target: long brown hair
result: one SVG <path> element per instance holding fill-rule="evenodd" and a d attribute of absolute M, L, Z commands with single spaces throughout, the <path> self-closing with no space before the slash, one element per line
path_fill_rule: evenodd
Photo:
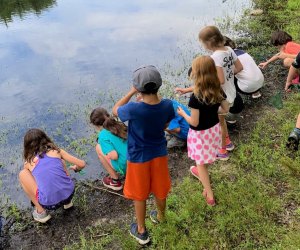
<path fill-rule="evenodd" d="M 208 56 L 199 56 L 194 59 L 192 63 L 192 76 L 195 85 L 194 90 L 194 95 L 201 101 L 207 104 L 213 104 L 220 103 L 224 98 L 217 72 L 215 64 L 212 58 Z"/>
<path fill-rule="evenodd" d="M 113 117 L 111 117 L 107 111 L 103 108 L 99 107 L 99 108 L 94 109 L 90 115 L 90 121 L 93 125 L 98 126 L 102 126 L 113 134 L 121 138 L 126 139 L 127 139 L 127 127 L 122 123 L 118 121 Z"/>
<path fill-rule="evenodd" d="M 292 41 L 293 40 L 291 34 L 290 36 L 287 32 L 280 30 L 273 32 L 271 37 L 271 41 L 270 41 L 273 46 L 278 46 L 278 45 L 280 46 Z"/>
<path fill-rule="evenodd" d="M 52 141 L 46 134 L 45 132 L 39 129 L 35 128 L 31 129 L 29 129 L 26 133 L 24 137 L 24 149 L 23 156 L 25 160 L 29 163 L 31 163 L 35 156 L 43 157 L 43 153 L 44 154 L 51 150 L 55 150 L 59 152 L 60 150 Z"/>
<path fill-rule="evenodd" d="M 224 44 L 224 40 L 223 36 L 220 31 L 216 26 L 207 26 L 201 30 L 198 37 L 200 41 L 209 46 L 210 48 L 215 47 L 223 46 Z"/>

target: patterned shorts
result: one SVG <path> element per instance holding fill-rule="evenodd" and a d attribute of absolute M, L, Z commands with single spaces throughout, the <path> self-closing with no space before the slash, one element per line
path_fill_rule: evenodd
<path fill-rule="evenodd" d="M 221 132 L 220 125 L 219 123 L 209 129 L 197 131 L 189 128 L 187 143 L 188 151 L 188 156 L 193 160 L 195 160 L 197 165 L 209 164 L 215 161 L 217 156 L 218 150 L 221 146 Z"/>

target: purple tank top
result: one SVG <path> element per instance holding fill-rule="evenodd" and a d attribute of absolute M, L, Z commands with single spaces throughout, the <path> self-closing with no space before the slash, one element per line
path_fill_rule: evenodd
<path fill-rule="evenodd" d="M 58 158 L 48 156 L 44 153 L 43 158 L 39 157 L 39 161 L 33 170 L 32 173 L 37 183 L 38 189 L 38 200 L 41 205 L 55 205 L 64 200 L 68 198 L 73 192 L 75 187 L 73 182 L 69 176 L 67 176 L 63 166 L 62 160 Z"/>

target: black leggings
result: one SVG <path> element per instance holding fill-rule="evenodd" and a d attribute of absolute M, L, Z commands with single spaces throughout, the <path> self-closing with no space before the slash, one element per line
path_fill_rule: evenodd
<path fill-rule="evenodd" d="M 241 112 L 244 108 L 244 105 L 242 97 L 237 93 L 236 94 L 236 99 L 235 97 L 233 105 L 229 110 L 229 112 L 233 114 L 237 114 Z"/>

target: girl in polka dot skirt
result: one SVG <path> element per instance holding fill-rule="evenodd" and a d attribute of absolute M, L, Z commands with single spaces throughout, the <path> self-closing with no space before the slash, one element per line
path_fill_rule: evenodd
<path fill-rule="evenodd" d="M 195 161 L 197 166 L 192 166 L 190 169 L 191 173 L 199 179 L 203 186 L 203 195 L 208 205 L 213 206 L 216 204 L 210 182 L 209 174 L 207 168 L 207 164 L 213 163 L 216 159 L 221 143 L 221 133 L 218 114 L 223 113 L 227 113 L 229 108 L 224 92 L 222 91 L 215 64 L 212 58 L 208 56 L 201 56 L 194 59 L 192 65 L 192 72 L 191 76 L 194 81 L 195 86 L 188 105 L 191 109 L 191 116 L 186 114 L 183 109 L 178 108 L 177 112 L 189 123 L 190 127 L 188 134 L 187 144 L 188 148 L 188 156 Z"/>

